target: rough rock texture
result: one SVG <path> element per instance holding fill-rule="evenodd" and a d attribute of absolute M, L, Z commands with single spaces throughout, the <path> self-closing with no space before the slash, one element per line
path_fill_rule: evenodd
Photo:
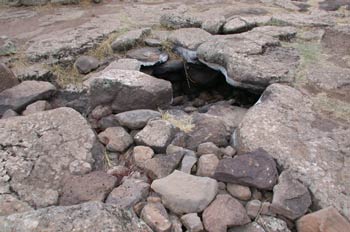
<path fill-rule="evenodd" d="M 15 213 L 21 213 L 27 211 L 33 210 L 33 208 L 31 207 L 25 202 L 19 200 L 14 196 L 10 194 L 1 194 L 0 197 L 0 216 L 4 216 L 9 215 Z"/>
<path fill-rule="evenodd" d="M 259 223 L 253 222 L 246 225 L 237 227 L 234 227 L 228 230 L 230 232 L 266 232 L 263 227 L 258 224 Z"/>
<path fill-rule="evenodd" d="M 127 70 L 131 70 L 140 71 L 141 67 L 141 63 L 138 60 L 134 59 L 124 58 L 126 59 L 120 59 L 112 62 L 103 70 L 116 69 Z"/>
<path fill-rule="evenodd" d="M 166 232 L 171 231 L 171 229 L 172 225 L 170 221 L 166 210 L 162 204 L 158 202 L 159 203 L 149 203 L 142 209 L 141 216 L 142 220 L 146 222 L 146 224 L 150 226 L 151 229 L 156 232 Z"/>
<path fill-rule="evenodd" d="M 94 165 L 94 158 L 99 156 L 102 149 L 94 133 L 87 122 L 79 113 L 72 109 L 68 108 L 58 108 L 58 109 L 42 112 L 27 116 L 10 118 L 4 120 L 0 120 L 0 164 L 1 174 L 0 178 L 2 186 L 11 186 L 12 191 L 16 193 L 21 201 L 26 202 L 32 206 L 38 208 L 56 204 L 58 200 L 58 195 L 61 190 L 62 182 L 65 178 L 72 178 L 69 169 L 70 163 L 76 160 L 81 160 Z"/>
<path fill-rule="evenodd" d="M 348 169 L 350 165 L 348 157 L 349 152 L 350 128 L 340 121 L 335 121 L 314 110 L 313 105 L 313 101 L 306 95 L 294 88 L 278 84 L 273 84 L 266 89 L 259 103 L 252 107 L 248 112 L 236 132 L 235 139 L 240 151 L 253 151 L 258 148 L 262 147 L 284 167 L 289 169 L 293 177 L 299 180 L 308 187 L 315 199 L 315 203 L 321 207 L 334 206 L 348 218 L 350 218 L 349 194 L 350 190 L 349 174 Z"/>
<path fill-rule="evenodd" d="M 75 61 L 74 66 L 81 74 L 86 74 L 94 70 L 99 67 L 99 62 L 96 58 L 89 56 L 81 56 Z"/>
<path fill-rule="evenodd" d="M 27 106 L 25 110 L 22 113 L 22 115 L 27 115 L 51 109 L 51 105 L 46 101 L 42 100 L 38 101 L 37 101 Z"/>
<path fill-rule="evenodd" d="M 171 125 L 168 121 L 162 120 L 155 120 L 148 122 L 148 124 L 139 132 L 134 137 L 136 144 L 141 145 L 145 145 L 150 147 L 156 152 L 165 152 L 166 148 L 170 143 L 173 138 L 175 131 L 175 129 L 172 124 Z"/>
<path fill-rule="evenodd" d="M 10 232 L 14 231 L 19 232 L 28 232 L 45 231 L 49 232 L 64 231 L 84 231 L 89 230 L 93 231 L 130 232 L 140 231 L 151 232 L 152 230 L 140 220 L 130 211 L 122 210 L 114 206 L 105 204 L 98 202 L 89 202 L 80 205 L 70 206 L 51 207 L 34 211 L 11 215 L 6 217 L 0 217 L 0 230 L 3 232 Z"/>
<path fill-rule="evenodd" d="M 259 25 L 260 24 L 264 24 L 268 23 L 271 19 L 271 17 L 269 16 L 252 16 L 248 17 L 235 17 L 230 20 L 224 24 L 223 28 L 223 32 L 226 34 L 235 33 L 239 33 L 250 30 L 251 29 Z"/>
<path fill-rule="evenodd" d="M 147 197 L 149 193 L 149 184 L 148 184 L 141 180 L 133 179 L 128 179 L 123 182 L 123 184 L 114 189 L 109 195 L 106 200 L 106 203 L 115 205 L 121 208 L 130 208 L 134 206 L 134 205 Z"/>
<path fill-rule="evenodd" d="M 197 171 L 196 175 L 198 176 L 202 176 L 213 177 L 214 174 L 216 169 L 219 162 L 219 160 L 215 154 L 205 154 L 207 155 L 202 155 L 198 160 Z"/>
<path fill-rule="evenodd" d="M 20 84 L 1 92 L 0 95 L 0 116 L 7 110 L 12 109 L 16 111 L 21 111 L 28 105 L 38 100 L 43 100 L 47 99 L 53 95 L 57 88 L 50 83 L 38 81 L 25 81 Z"/>
<path fill-rule="evenodd" d="M 286 222 L 280 219 L 274 217 L 266 216 L 262 216 L 258 218 L 257 223 L 260 225 L 264 228 L 265 228 L 265 231 L 274 232 L 291 232 L 288 228 Z"/>
<path fill-rule="evenodd" d="M 160 49 L 159 48 L 151 47 L 145 47 L 141 48 L 136 48 L 127 52 L 126 56 L 129 58 L 138 60 L 141 64 L 143 66 L 153 66 L 158 64 L 165 63 L 168 59 L 168 54 Z"/>
<path fill-rule="evenodd" d="M 149 35 L 151 31 L 150 28 L 144 28 L 142 29 L 130 31 L 120 36 L 115 40 L 112 42 L 111 46 L 114 51 L 125 51 L 130 49 L 133 47 L 145 37 L 145 36 Z"/>
<path fill-rule="evenodd" d="M 247 215 L 244 207 L 239 201 L 227 194 L 219 194 L 213 202 L 204 210 L 203 217 L 203 221 L 205 229 L 209 232 L 226 232 L 228 227 L 234 226 L 238 226 L 246 224 L 250 222 L 250 218 Z"/>
<path fill-rule="evenodd" d="M 138 109 L 140 110 L 134 110 L 121 113 L 120 113 L 116 115 L 115 116 L 118 121 L 120 125 L 124 126 L 132 130 L 139 129 L 141 129 L 146 126 L 147 122 L 151 119 L 158 118 L 156 117 L 161 117 L 161 115 L 158 111 L 148 110 Z"/>
<path fill-rule="evenodd" d="M 199 46 L 197 53 L 199 60 L 206 64 L 212 68 L 221 71 L 225 76 L 228 83 L 234 86 L 239 86 L 254 89 L 263 89 L 271 83 L 280 82 L 293 82 L 295 71 L 299 62 L 299 57 L 296 51 L 290 48 L 284 48 L 279 46 L 279 37 L 286 34 L 286 30 L 284 30 L 279 27 L 269 27 L 265 29 L 261 27 L 242 34 L 234 35 L 229 35 L 215 36 Z"/>
<path fill-rule="evenodd" d="M 5 64 L 0 63 L 0 81 L 1 85 L 0 86 L 0 92 L 1 92 L 6 89 L 10 88 L 18 84 L 19 83 L 14 74 Z"/>
<path fill-rule="evenodd" d="M 160 24 L 165 27 L 172 29 L 187 28 L 195 27 L 199 27 L 201 26 L 201 22 L 195 17 L 178 13 L 166 13 L 168 14 L 163 14 L 160 19 Z"/>
<path fill-rule="evenodd" d="M 20 115 L 15 111 L 11 109 L 9 109 L 5 111 L 2 116 L 2 119 L 8 118 L 18 116 Z"/>
<path fill-rule="evenodd" d="M 153 109 L 170 104 L 172 97 L 172 90 L 170 82 L 163 80 L 157 79 L 146 74 L 136 71 L 111 69 L 110 70 L 104 71 L 89 79 L 86 83 L 89 87 L 89 95 L 91 107 L 94 107 L 100 105 L 110 104 L 114 112 L 120 112 L 138 109 Z"/>
<path fill-rule="evenodd" d="M 345 232 L 349 231 L 350 225 L 349 221 L 346 220 L 336 209 L 332 207 L 327 208 L 323 209 L 310 214 L 304 216 L 297 221 L 297 228 L 298 232 Z"/>
<path fill-rule="evenodd" d="M 307 188 L 302 184 L 293 178 L 288 172 L 289 171 L 284 171 L 279 177 L 279 183 L 275 186 L 273 190 L 274 194 L 273 195 L 273 200 L 271 206 L 271 211 L 274 213 L 279 214 L 289 219 L 294 220 L 300 217 L 306 213 L 308 209 L 311 204 L 311 196 Z"/>
<path fill-rule="evenodd" d="M 161 195 L 162 201 L 165 206 L 172 211 L 177 214 L 192 213 L 200 212 L 204 210 L 210 203 L 214 198 L 218 190 L 218 185 L 216 181 L 210 178 L 204 177 L 198 177 L 191 175 L 175 170 L 172 174 L 164 178 L 153 181 L 151 188 L 156 192 Z"/>
<path fill-rule="evenodd" d="M 103 201 L 116 185 L 117 183 L 117 178 L 102 171 L 97 171 L 81 176 L 75 176 L 71 177 L 64 182 L 62 190 L 62 194 L 59 201 L 59 205 L 72 205 L 81 203 L 89 201 Z"/>
<path fill-rule="evenodd" d="M 229 183 L 227 185 L 227 191 L 234 197 L 240 200 L 241 200 L 245 201 L 250 199 L 252 194 L 249 188 L 250 187 L 235 184 Z"/>
<path fill-rule="evenodd" d="M 101 142 L 106 145 L 106 147 L 109 151 L 118 152 L 122 152 L 126 150 L 133 142 L 133 139 L 127 132 L 123 127 L 110 127 L 105 130 L 105 131 L 101 132 L 98 136 Z"/>
<path fill-rule="evenodd" d="M 135 163 L 138 167 L 144 167 L 146 161 L 152 158 L 154 154 L 154 152 L 150 147 L 144 146 L 135 146 L 133 150 L 133 159 Z"/>
<path fill-rule="evenodd" d="M 271 190 L 276 183 L 277 182 L 278 174 L 275 161 L 273 159 L 264 149 L 259 149 L 253 152 L 240 155 L 233 158 L 227 158 L 220 161 L 215 172 L 214 177 L 215 179 L 226 182 L 246 185 L 254 187 L 261 189 Z"/>
<path fill-rule="evenodd" d="M 181 220 L 183 224 L 189 232 L 199 232 L 203 231 L 203 225 L 200 218 L 197 214 L 198 213 L 192 213 L 184 215 L 181 218 Z"/>

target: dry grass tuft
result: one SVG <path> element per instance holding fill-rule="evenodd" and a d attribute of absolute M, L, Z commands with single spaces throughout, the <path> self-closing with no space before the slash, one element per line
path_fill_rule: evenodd
<path fill-rule="evenodd" d="M 191 116 L 183 117 L 180 119 L 175 118 L 174 116 L 165 111 L 160 111 L 162 116 L 162 119 L 167 121 L 171 123 L 174 126 L 178 128 L 182 131 L 186 133 L 188 133 L 192 131 L 195 126 L 192 122 L 192 118 Z"/>
<path fill-rule="evenodd" d="M 68 66 L 69 67 L 64 67 L 58 64 L 56 64 L 48 67 L 51 71 L 53 74 L 57 76 L 57 81 L 60 86 L 65 86 L 69 84 L 77 84 L 82 83 L 84 79 L 84 75 L 80 74 L 76 68 L 72 65 Z"/>

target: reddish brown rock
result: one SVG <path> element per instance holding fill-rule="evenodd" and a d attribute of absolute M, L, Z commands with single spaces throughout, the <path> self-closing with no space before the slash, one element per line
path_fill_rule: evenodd
<path fill-rule="evenodd" d="M 0 92 L 4 90 L 12 87 L 18 84 L 19 83 L 17 79 L 15 77 L 14 73 L 5 65 L 1 63 L 0 64 L 0 84 L 1 82 L 0 88 Z"/>
<path fill-rule="evenodd" d="M 298 232 L 350 232 L 350 224 L 334 207 L 329 207 L 313 213 L 304 216 L 297 221 L 297 228 Z"/>

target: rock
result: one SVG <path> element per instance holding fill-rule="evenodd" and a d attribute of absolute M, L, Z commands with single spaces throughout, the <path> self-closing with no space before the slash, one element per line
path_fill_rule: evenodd
<path fill-rule="evenodd" d="M 199 232 L 203 231 L 203 225 L 200 218 L 197 214 L 198 213 L 192 213 L 184 215 L 181 218 L 181 220 L 184 226 L 186 227 L 187 231 L 192 232 Z"/>
<path fill-rule="evenodd" d="M 169 215 L 170 222 L 171 220 L 172 226 L 171 231 L 174 232 L 183 232 L 182 228 L 182 224 L 180 220 L 176 215 L 172 214 Z"/>
<path fill-rule="evenodd" d="M 210 142 L 206 142 L 206 143 L 199 144 L 198 148 L 197 149 L 197 154 L 199 155 L 210 154 L 214 154 L 218 156 L 222 155 L 221 154 L 220 148 L 217 147 L 214 143 Z"/>
<path fill-rule="evenodd" d="M 251 197 L 251 192 L 249 187 L 244 186 L 236 184 L 228 183 L 227 186 L 227 191 L 234 197 L 240 200 L 245 201 L 249 200 Z"/>
<path fill-rule="evenodd" d="M 340 120 L 336 120 L 321 112 L 315 110 L 314 100 L 296 89 L 284 85 L 274 84 L 267 88 L 262 96 L 261 101 L 250 109 L 237 129 L 235 139 L 237 146 L 241 152 L 253 151 L 258 148 L 263 148 L 272 156 L 276 159 L 279 164 L 286 169 L 288 168 L 294 178 L 300 180 L 304 185 L 308 187 L 318 206 L 323 208 L 332 205 L 348 218 L 350 218 L 350 208 L 347 203 L 350 202 L 349 194 L 343 193 L 350 193 L 350 186 L 347 180 L 348 172 L 342 168 L 350 165 L 346 158 L 349 153 L 348 149 L 350 138 L 350 132 L 349 127 Z M 318 146 L 321 144 L 328 144 L 324 146 Z M 340 112 L 333 111 L 336 115 Z M 286 110 L 280 111 L 281 107 Z"/>
<path fill-rule="evenodd" d="M 228 146 L 224 148 L 222 148 L 220 149 L 222 154 L 227 157 L 231 157 L 235 156 L 237 152 L 233 147 L 229 146 Z"/>
<path fill-rule="evenodd" d="M 249 17 L 236 17 L 232 19 L 225 23 L 224 27 L 223 25 L 223 30 L 224 34 L 237 33 L 239 33 L 247 31 L 262 24 L 266 24 L 271 20 L 271 16 L 251 16 Z"/>
<path fill-rule="evenodd" d="M 154 120 L 149 122 L 148 123 L 140 132 L 138 132 L 134 137 L 136 144 L 141 145 L 149 146 L 150 147 L 156 152 L 165 152 L 166 148 L 170 143 L 174 137 L 175 129 L 168 121 L 162 120 Z"/>
<path fill-rule="evenodd" d="M 110 106 L 106 106 L 100 105 L 96 107 L 95 107 L 91 113 L 90 116 L 95 119 L 98 120 L 102 118 L 112 114 L 112 110 Z"/>
<path fill-rule="evenodd" d="M 14 74 L 5 64 L 1 63 L 0 64 L 0 80 L 1 84 L 0 89 L 0 93 L 3 91 L 16 85 L 19 83 Z"/>
<path fill-rule="evenodd" d="M 255 219 L 257 217 L 261 210 L 262 204 L 260 200 L 252 200 L 248 202 L 247 201 L 246 208 L 247 214 L 251 219 Z"/>
<path fill-rule="evenodd" d="M 151 38 L 148 38 L 144 39 L 144 43 L 148 46 L 151 47 L 161 47 L 162 45 L 162 41 L 158 39 Z"/>
<path fill-rule="evenodd" d="M 184 80 L 185 72 L 184 68 L 184 64 L 182 60 L 170 60 L 160 65 L 155 66 L 152 73 L 153 76 L 167 80 L 172 82 Z"/>
<path fill-rule="evenodd" d="M 89 79 L 86 83 L 89 87 L 89 99 L 92 108 L 98 105 L 111 105 L 113 112 L 120 112 L 138 109 L 155 109 L 159 107 L 165 106 L 170 104 L 172 97 L 172 92 L 171 83 L 167 81 L 158 79 L 142 73 L 138 71 L 120 70 L 113 69 L 111 70 L 103 71 L 96 76 Z"/>
<path fill-rule="evenodd" d="M 101 130 L 105 130 L 110 127 L 116 127 L 120 126 L 120 125 L 115 116 L 114 115 L 110 115 L 105 117 L 104 117 L 99 120 L 98 123 L 98 128 Z"/>
<path fill-rule="evenodd" d="M 5 217 L 0 217 L 0 230 L 4 232 L 16 231 L 21 232 L 23 231 L 30 232 L 40 231 L 55 232 L 58 228 L 63 231 L 70 231 L 74 228 L 77 231 L 84 231 L 88 228 L 93 231 L 111 231 L 111 227 L 115 231 L 131 232 L 138 231 L 152 232 L 152 230 L 140 220 L 130 211 L 122 210 L 117 207 L 99 202 L 87 202 L 87 203 L 71 206 L 66 206 L 52 207 L 26 212 Z"/>
<path fill-rule="evenodd" d="M 95 171 L 88 174 L 81 176 L 73 176 L 65 181 L 62 191 L 62 196 L 61 194 L 59 205 L 72 205 L 81 203 L 89 201 L 103 201 L 116 185 L 117 183 L 117 178 L 106 173 L 102 171 Z"/>
<path fill-rule="evenodd" d="M 263 227 L 261 227 L 258 223 L 254 222 L 247 224 L 242 226 L 230 228 L 228 231 L 231 232 L 266 232 Z"/>
<path fill-rule="evenodd" d="M 106 71 L 112 69 L 130 70 L 140 71 L 141 67 L 141 63 L 138 60 L 134 59 L 125 58 L 123 59 L 119 59 L 116 61 L 114 61 L 107 66 L 104 70 Z"/>
<path fill-rule="evenodd" d="M 278 174 L 275 161 L 264 149 L 259 149 L 255 151 L 250 153 L 246 153 L 235 157 L 236 158 L 227 158 L 220 161 L 214 175 L 214 178 L 221 181 L 232 183 L 241 184 L 258 188 L 258 189 L 271 190 L 276 183 L 277 182 Z"/>
<path fill-rule="evenodd" d="M 190 15 L 183 14 L 177 13 L 165 13 L 167 14 L 163 14 L 160 19 L 160 24 L 165 27 L 172 29 L 187 28 L 196 27 L 200 27 L 201 25 L 201 23 L 197 18 Z"/>
<path fill-rule="evenodd" d="M 197 163 L 197 159 L 195 153 L 194 155 L 194 151 L 193 154 L 187 153 L 189 154 L 185 154 L 182 160 L 181 165 L 179 169 L 181 171 L 186 173 L 191 174 L 192 169 L 195 164 Z"/>
<path fill-rule="evenodd" d="M 120 36 L 115 40 L 112 42 L 111 46 L 114 51 L 116 51 L 120 52 L 128 50 L 135 46 L 137 43 L 141 42 L 143 38 L 151 33 L 151 29 L 149 28 L 142 28 L 144 29 L 140 29 L 127 32 L 124 34 Z"/>
<path fill-rule="evenodd" d="M 20 81 L 32 80 L 39 81 L 44 81 L 49 82 L 55 85 L 57 84 L 57 75 L 54 74 L 45 64 L 35 63 L 35 64 L 28 66 L 27 65 L 24 67 L 20 66 L 13 69 L 15 74 Z"/>
<path fill-rule="evenodd" d="M 51 97 L 56 91 L 56 87 L 51 84 L 47 82 L 35 81 L 25 81 L 11 88 L 5 90 L 0 93 L 0 115 L 2 115 L 6 110 L 11 109 L 15 111 L 21 111 L 28 105 L 38 100 L 45 100 Z"/>
<path fill-rule="evenodd" d="M 257 223 L 262 226 L 265 230 L 265 231 L 274 232 L 291 232 L 288 228 L 286 222 L 280 219 L 268 216 L 262 216 L 258 218 Z"/>
<path fill-rule="evenodd" d="M 250 222 L 250 220 L 246 213 L 245 209 L 241 203 L 227 194 L 219 194 L 213 202 L 204 210 L 203 215 L 203 222 L 205 229 L 209 232 L 223 232 L 227 231 L 227 228 L 233 226 L 238 226 L 246 224 Z"/>
<path fill-rule="evenodd" d="M 106 131 L 101 132 L 98 136 L 101 142 L 106 145 L 106 147 L 109 151 L 118 152 L 123 152 L 133 143 L 133 139 L 126 131 L 123 127 L 111 127 L 104 130 Z"/>
<path fill-rule="evenodd" d="M 179 152 L 178 153 L 167 155 L 157 155 L 153 158 L 146 161 L 145 161 L 144 165 L 144 169 L 151 179 L 157 179 L 165 177 L 172 173 L 179 165 L 181 161 L 184 154 Z"/>
<path fill-rule="evenodd" d="M 273 196 L 273 200 L 271 206 L 271 210 L 272 212 L 283 216 L 289 219 L 294 220 L 304 215 L 307 211 L 312 202 L 311 201 L 311 197 L 309 192 L 307 188 L 302 184 L 298 180 L 294 179 L 288 171 L 284 171 L 279 177 L 279 183 L 274 187 L 273 192 L 274 192 Z"/>
<path fill-rule="evenodd" d="M 204 177 L 198 177 L 191 175 L 175 170 L 173 173 L 164 178 L 153 181 L 151 188 L 156 192 L 161 195 L 162 203 L 169 209 L 173 212 L 177 214 L 191 213 L 195 213 L 203 211 L 210 203 L 214 198 L 218 190 L 218 185 L 216 181 L 210 178 Z"/>
<path fill-rule="evenodd" d="M 5 111 L 2 116 L 2 119 L 8 118 L 12 117 L 19 116 L 19 114 L 13 110 L 11 109 L 9 109 Z"/>
<path fill-rule="evenodd" d="M 162 204 L 160 203 L 148 203 L 143 209 L 141 213 L 141 219 L 146 222 L 146 223 L 153 231 L 158 232 L 170 232 L 171 230 L 172 225 L 170 221 L 166 210 Z"/>
<path fill-rule="evenodd" d="M 148 184 L 141 180 L 133 179 L 126 179 L 123 183 L 123 184 L 113 190 L 108 196 L 106 200 L 106 203 L 115 205 L 119 208 L 131 208 L 137 203 L 143 200 L 145 200 L 149 193 L 149 184 Z"/>
<path fill-rule="evenodd" d="M 17 50 L 15 43 L 11 40 L 7 38 L 2 38 L 4 37 L 0 38 L 0 56 L 5 56 L 9 55 L 16 54 Z"/>
<path fill-rule="evenodd" d="M 196 175 L 198 176 L 202 176 L 213 177 L 214 174 L 216 169 L 219 162 L 219 160 L 215 154 L 207 154 L 200 156 L 200 157 L 198 161 L 197 171 Z"/>
<path fill-rule="evenodd" d="M 150 147 L 142 146 L 135 146 L 133 150 L 133 159 L 135 163 L 138 167 L 143 168 L 144 166 L 146 161 L 151 159 L 153 157 L 154 153 L 154 152 Z"/>
<path fill-rule="evenodd" d="M 0 197 L 0 216 L 5 216 L 16 213 L 20 213 L 32 210 L 34 209 L 31 207 L 25 202 L 19 200 L 14 196 L 10 194 L 1 194 Z"/>
<path fill-rule="evenodd" d="M 48 0 L 21 0 L 21 4 L 25 6 L 42 6 L 47 4 L 48 2 Z"/>
<path fill-rule="evenodd" d="M 92 167 L 90 163 L 80 160 L 75 160 L 69 164 L 69 170 L 71 174 L 76 175 L 83 175 L 89 173 L 92 169 Z"/>
<path fill-rule="evenodd" d="M 234 86 L 246 88 L 254 90 L 261 90 L 265 88 L 270 84 L 277 82 L 286 82 L 290 83 L 294 81 L 294 75 L 299 63 L 299 57 L 296 49 L 280 47 L 279 36 L 287 33 L 278 27 L 268 27 L 268 30 L 258 26 L 259 31 L 253 30 L 245 33 L 234 35 L 219 35 L 207 40 L 200 45 L 197 50 L 197 55 L 199 60 L 210 67 L 221 72 L 226 78 L 227 83 Z M 267 30 L 270 34 L 266 33 Z"/>
<path fill-rule="evenodd" d="M 350 227 L 350 223 L 333 207 L 329 207 L 324 209 L 308 214 L 302 217 L 297 221 L 296 225 L 298 232 L 347 232 Z"/>
<path fill-rule="evenodd" d="M 42 100 L 38 101 L 37 101 L 27 106 L 25 110 L 22 113 L 22 115 L 27 115 L 35 113 L 40 112 L 51 109 L 51 105 L 46 101 Z"/>
<path fill-rule="evenodd" d="M 96 58 L 89 56 L 81 56 L 75 61 L 74 66 L 79 72 L 79 73 L 84 74 L 90 73 L 92 71 L 98 68 L 99 66 L 99 62 Z"/>
<path fill-rule="evenodd" d="M 217 16 L 219 17 L 215 17 L 204 19 L 201 26 L 202 29 L 212 34 L 218 34 L 221 32 L 222 28 L 226 21 L 225 17 L 223 16 Z"/>
<path fill-rule="evenodd" d="M 90 126 L 84 118 L 79 113 L 72 109 L 68 108 L 59 108 L 54 110 L 46 111 L 26 116 L 10 118 L 5 120 L 0 120 L 0 167 L 5 167 L 5 171 L 0 173 L 1 186 L 8 184 L 17 194 L 19 200 L 26 202 L 32 207 L 39 208 L 57 204 L 59 192 L 61 192 L 64 179 L 72 179 L 69 169 L 70 163 L 76 160 L 80 160 L 88 163 L 95 168 L 99 166 L 99 158 L 102 153 L 102 148 Z"/>
<path fill-rule="evenodd" d="M 148 110 L 138 109 L 140 110 L 134 110 L 121 113 L 117 114 L 116 118 L 120 124 L 121 125 L 130 129 L 133 130 L 141 129 L 146 126 L 147 122 L 152 119 L 159 118 L 161 117 L 161 115 L 158 111 Z"/>
<path fill-rule="evenodd" d="M 127 52 L 126 56 L 129 58 L 138 60 L 141 64 L 143 66 L 153 66 L 158 64 L 165 63 L 168 59 L 169 58 L 167 53 L 158 48 L 152 47 L 145 47 L 141 48 L 136 48 Z"/>

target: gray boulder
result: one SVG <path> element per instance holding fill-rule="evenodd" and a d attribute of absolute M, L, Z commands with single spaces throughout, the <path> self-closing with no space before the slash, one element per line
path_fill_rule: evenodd
<path fill-rule="evenodd" d="M 96 58 L 89 56 L 81 56 L 75 61 L 74 66 L 81 74 L 86 74 L 98 68 L 99 66 L 99 62 Z"/>
<path fill-rule="evenodd" d="M 0 81 L 1 85 L 0 86 L 0 92 L 4 91 L 4 90 L 12 87 L 18 84 L 19 83 L 14 74 L 5 64 L 1 63 L 0 64 Z"/>
<path fill-rule="evenodd" d="M 144 37 L 150 34 L 151 30 L 150 28 L 142 28 L 144 29 L 140 29 L 127 32 L 124 34 L 120 36 L 112 42 L 111 46 L 114 51 L 116 51 L 120 52 L 128 50 L 135 46 L 137 43 L 141 42 Z"/>
<path fill-rule="evenodd" d="M 20 200 L 27 203 L 32 207 L 39 208 L 57 204 L 59 194 L 62 189 L 62 185 L 65 178 L 72 178 L 69 168 L 70 164 L 78 159 L 96 167 L 102 153 L 102 148 L 90 126 L 84 118 L 77 112 L 70 108 L 59 108 L 57 109 L 38 113 L 26 116 L 9 118 L 0 120 L 0 182 L 2 187 L 11 186 L 10 194 L 14 191 Z"/>
<path fill-rule="evenodd" d="M 163 14 L 160 18 L 160 24 L 165 27 L 172 29 L 187 28 L 194 27 L 200 27 L 201 25 L 201 21 L 197 18 L 193 16 L 188 14 L 174 13 L 165 13 L 167 14 Z"/>
<path fill-rule="evenodd" d="M 127 132 L 123 127 L 110 127 L 105 130 L 105 131 L 101 132 L 98 136 L 101 142 L 106 145 L 106 149 L 113 152 L 123 152 L 133 143 L 133 139 Z"/>
<path fill-rule="evenodd" d="M 161 114 L 157 111 L 149 110 L 145 110 L 139 109 L 141 110 L 134 110 L 120 113 L 116 115 L 115 116 L 119 123 L 119 124 L 132 130 L 141 129 L 146 126 L 147 122 L 152 119 L 159 118 L 161 117 Z"/>
<path fill-rule="evenodd" d="M 170 82 L 152 77 L 146 74 L 136 71 L 111 69 L 110 70 L 104 71 L 104 70 L 95 76 L 92 77 L 85 82 L 89 89 L 89 94 L 90 104 L 92 108 L 96 107 L 98 105 L 111 105 L 114 112 L 120 112 L 138 109 L 153 109 L 170 104 L 172 97 L 172 90 Z"/>
<path fill-rule="evenodd" d="M 101 231 L 130 232 L 141 231 L 150 232 L 152 231 L 145 223 L 138 219 L 134 213 L 128 210 L 122 210 L 115 206 L 106 204 L 99 202 L 89 202 L 87 203 L 71 206 L 51 207 L 23 213 L 11 215 L 6 217 L 0 217 L 0 230 L 3 232 L 10 232 L 14 231 L 19 232 L 28 232 L 45 231 L 49 232 L 64 231 L 70 231 L 74 230 L 79 231 L 86 231 L 87 229 L 93 231 Z"/>
<path fill-rule="evenodd" d="M 46 100 L 50 98 L 56 91 L 56 87 L 51 84 L 52 83 L 37 81 L 25 81 L 11 88 L 5 90 L 0 93 L 0 115 L 2 115 L 6 110 L 11 109 L 17 111 L 22 111 L 28 105 L 38 100 Z"/>

